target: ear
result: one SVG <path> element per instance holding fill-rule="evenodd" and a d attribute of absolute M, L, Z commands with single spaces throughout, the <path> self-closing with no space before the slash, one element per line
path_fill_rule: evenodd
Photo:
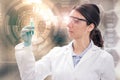
<path fill-rule="evenodd" d="M 92 23 L 88 26 L 88 31 L 90 32 L 94 29 L 95 25 Z"/>

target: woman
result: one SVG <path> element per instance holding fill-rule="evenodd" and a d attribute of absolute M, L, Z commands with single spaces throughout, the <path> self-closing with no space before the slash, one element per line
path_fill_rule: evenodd
<path fill-rule="evenodd" d="M 61 47 L 56 47 L 52 49 L 49 53 L 40 60 L 36 62 L 34 58 L 30 44 L 31 44 L 31 34 L 26 34 L 28 35 L 24 34 L 30 30 L 28 30 L 23 29 L 22 32 L 22 37 L 24 41 L 24 44 L 22 43 L 16 46 L 15 50 L 16 52 L 16 58 L 18 65 L 20 73 L 22 80 L 41 80 L 45 78 L 46 76 L 51 75 L 52 75 L 52 80 L 115 80 L 114 68 L 114 64 L 113 59 L 111 55 L 105 51 L 101 49 L 103 46 L 103 42 L 100 31 L 99 30 L 97 27 L 100 21 L 100 12 L 98 7 L 94 4 L 82 4 L 84 5 L 74 7 L 70 13 L 69 16 L 68 28 L 69 36 L 74 39 L 73 40 L 71 43 L 65 46 Z"/>

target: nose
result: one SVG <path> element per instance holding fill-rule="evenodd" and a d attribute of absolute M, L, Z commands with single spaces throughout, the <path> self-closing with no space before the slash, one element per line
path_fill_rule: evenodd
<path fill-rule="evenodd" d="M 71 22 L 70 20 L 67 24 L 67 27 L 70 28 L 73 26 L 72 20 Z"/>

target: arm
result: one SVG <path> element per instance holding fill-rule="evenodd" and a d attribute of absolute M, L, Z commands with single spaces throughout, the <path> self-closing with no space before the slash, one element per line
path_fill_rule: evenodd
<path fill-rule="evenodd" d="M 20 73 L 21 79 L 24 80 L 41 80 L 45 78 L 50 72 L 50 62 L 49 55 L 44 57 L 44 58 L 36 62 L 34 56 L 32 52 L 31 46 L 25 47 L 24 47 L 23 43 L 20 44 L 15 47 L 15 53 L 18 66 Z"/>
<path fill-rule="evenodd" d="M 103 65 L 100 67 L 102 67 L 102 71 L 103 71 L 101 76 L 101 80 L 115 80 L 115 73 L 114 68 L 115 70 L 114 65 L 113 57 L 108 53 L 103 53 L 105 54 L 109 54 L 105 56 L 107 57 L 104 57 Z"/>

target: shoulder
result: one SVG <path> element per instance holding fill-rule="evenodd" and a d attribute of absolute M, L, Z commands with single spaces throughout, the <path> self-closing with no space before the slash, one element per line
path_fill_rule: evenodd
<path fill-rule="evenodd" d="M 109 74 L 114 73 L 114 68 L 115 66 L 113 56 L 105 50 L 104 49 L 100 49 L 101 53 L 100 51 L 100 60 L 102 68 L 101 69 L 102 73 L 106 73 L 105 74 L 107 73 Z M 110 73 L 108 73 L 108 72 L 109 72 Z"/>
<path fill-rule="evenodd" d="M 106 61 L 109 62 L 107 61 L 113 62 L 113 56 L 104 49 L 100 48 L 96 46 L 95 45 L 96 49 L 97 53 L 98 51 L 99 56 L 101 59 L 101 61 L 102 59 L 104 63 Z"/>
<path fill-rule="evenodd" d="M 109 59 L 113 60 L 113 56 L 105 50 L 103 49 L 101 49 L 101 57 L 105 59 Z"/>

